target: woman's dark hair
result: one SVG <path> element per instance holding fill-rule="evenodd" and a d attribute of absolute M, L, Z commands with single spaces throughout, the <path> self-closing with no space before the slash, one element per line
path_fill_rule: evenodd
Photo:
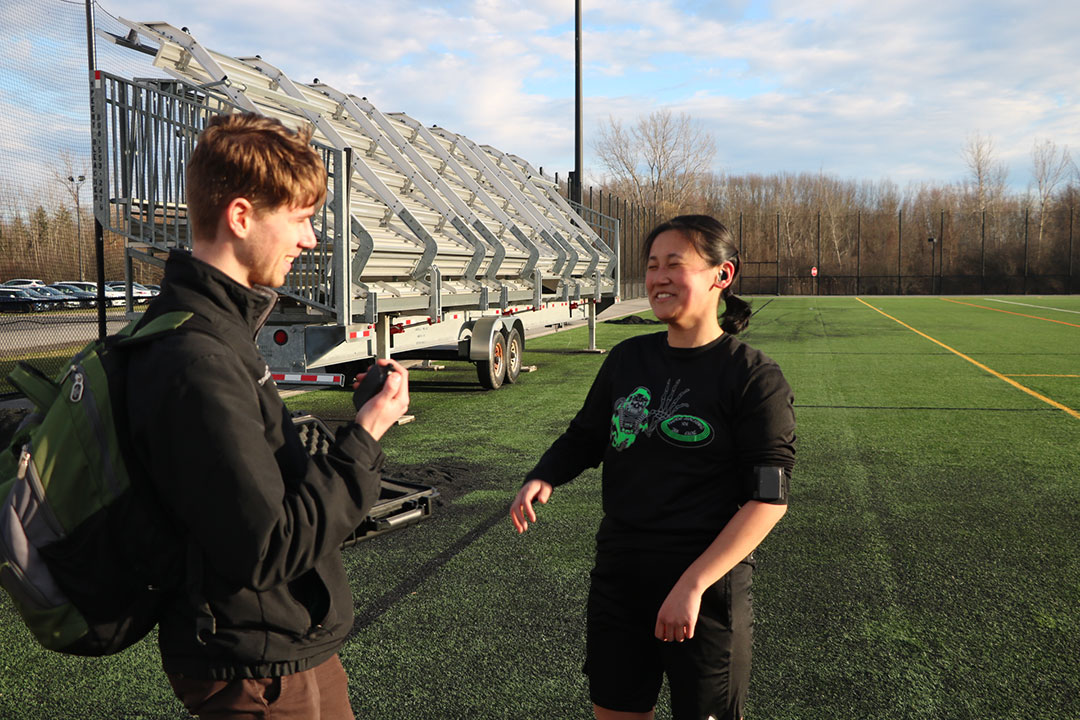
<path fill-rule="evenodd" d="M 751 305 L 735 295 L 732 289 L 734 282 L 740 271 L 740 260 L 738 250 L 728 229 L 715 218 L 705 215 L 681 215 L 666 221 L 655 227 L 645 239 L 643 253 L 647 262 L 654 241 L 661 234 L 668 231 L 680 232 L 695 248 L 700 255 L 712 266 L 718 266 L 726 262 L 731 262 L 735 269 L 732 282 L 721 291 L 721 297 L 725 302 L 725 309 L 721 317 L 721 326 L 725 333 L 737 334 L 747 327 L 751 314 Z"/>

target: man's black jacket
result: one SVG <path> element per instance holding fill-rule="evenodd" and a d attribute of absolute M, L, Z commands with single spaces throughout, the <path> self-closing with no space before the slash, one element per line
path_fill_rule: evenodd
<path fill-rule="evenodd" d="M 188 310 L 196 316 L 177 332 L 131 352 L 128 369 L 127 404 L 135 458 L 150 476 L 165 513 L 202 566 L 201 591 L 217 624 L 204 645 L 196 638 L 196 605 L 185 591 L 175 592 L 159 624 L 159 641 L 165 671 L 200 678 L 269 677 L 289 674 L 313 667 L 337 652 L 353 624 L 352 600 L 340 552 L 340 544 L 362 521 L 379 495 L 382 454 L 377 442 L 355 422 L 341 427 L 329 455 L 310 458 L 305 451 L 253 339 L 273 306 L 275 293 L 265 288 L 248 289 L 185 253 L 174 251 L 167 262 L 162 293 L 149 306 L 146 320 L 173 310 Z"/>

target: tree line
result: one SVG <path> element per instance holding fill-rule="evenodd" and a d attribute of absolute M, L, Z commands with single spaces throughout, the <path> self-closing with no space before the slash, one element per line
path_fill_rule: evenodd
<path fill-rule="evenodd" d="M 76 280 L 97 281 L 97 268 L 93 213 L 82 207 L 78 217 L 75 209 L 59 205 L 38 204 L 28 211 L 9 206 L 6 212 L 0 213 L 0 282 L 14 278 L 32 278 L 42 280 L 47 283 Z M 121 236 L 107 232 L 104 237 L 105 251 L 105 280 L 124 280 L 124 241 Z M 136 282 L 156 282 L 154 269 L 135 264 Z"/>
<path fill-rule="evenodd" d="M 593 145 L 603 174 L 585 196 L 585 205 L 623 218 L 623 278 L 641 275 L 640 259 L 631 257 L 638 242 L 654 221 L 684 213 L 710 213 L 727 224 L 752 262 L 772 265 L 758 270 L 794 279 L 786 284 L 771 281 L 781 291 L 805 292 L 814 267 L 831 280 L 864 276 L 879 292 L 986 292 L 986 281 L 960 283 L 960 278 L 992 278 L 999 292 L 1070 292 L 1077 252 L 1073 226 L 1080 203 L 1080 173 L 1068 149 L 1046 139 L 1034 142 L 1031 154 L 1031 183 L 1026 193 L 1009 190 L 1008 175 L 991 137 L 973 133 L 959 151 L 968 173 L 957 183 L 912 183 L 903 188 L 890 180 L 849 180 L 826 173 L 727 174 L 715 171 L 716 142 L 687 116 L 660 110 L 641 117 L 629 127 L 612 117 L 598 129 Z M 999 279 L 1055 276 L 1048 283 L 1004 282 Z M 854 293 L 857 283 L 841 282 L 833 291 Z"/>

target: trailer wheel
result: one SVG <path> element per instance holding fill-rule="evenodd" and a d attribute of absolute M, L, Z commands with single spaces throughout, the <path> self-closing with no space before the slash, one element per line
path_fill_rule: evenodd
<path fill-rule="evenodd" d="M 332 373 L 339 373 L 345 376 L 344 389 L 352 392 L 352 384 L 355 379 L 357 374 L 367 372 L 375 362 L 375 358 L 364 358 L 333 365 L 327 367 L 327 370 Z"/>
<path fill-rule="evenodd" d="M 522 346 L 521 335 L 517 328 L 512 328 L 506 338 L 506 382 L 512 384 L 516 382 L 520 373 L 523 361 L 522 356 L 523 349 Z"/>
<path fill-rule="evenodd" d="M 506 338 L 500 333 L 496 333 L 493 341 L 491 361 L 477 361 L 476 366 L 478 379 L 482 386 L 487 389 L 494 390 L 500 388 L 506 376 L 507 355 L 506 348 Z"/>

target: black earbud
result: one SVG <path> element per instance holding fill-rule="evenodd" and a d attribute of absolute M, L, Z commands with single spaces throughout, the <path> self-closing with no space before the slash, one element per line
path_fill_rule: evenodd
<path fill-rule="evenodd" d="M 722 282 L 726 281 L 728 276 L 726 270 L 722 270 L 718 278 L 718 282 Z"/>

